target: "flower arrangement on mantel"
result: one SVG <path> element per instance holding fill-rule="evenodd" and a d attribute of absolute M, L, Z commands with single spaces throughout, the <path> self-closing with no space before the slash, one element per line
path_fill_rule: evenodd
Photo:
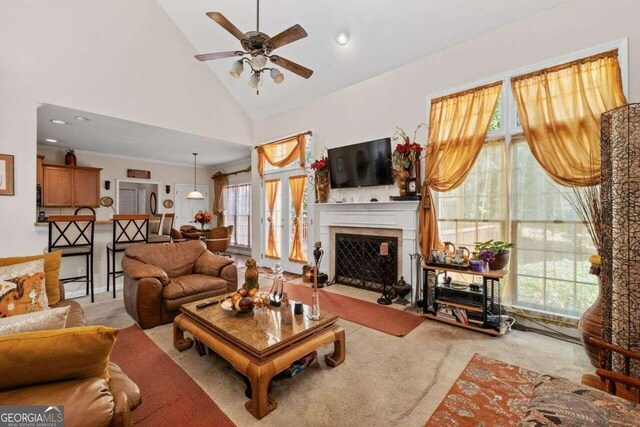
<path fill-rule="evenodd" d="M 328 160 L 326 156 L 322 156 L 321 158 L 314 161 L 310 166 L 313 171 L 314 169 L 314 179 L 315 187 L 316 203 L 327 203 L 329 196 L 329 177 Z"/>
<path fill-rule="evenodd" d="M 392 156 L 392 160 L 394 171 L 395 180 L 401 196 L 407 195 L 407 180 L 415 178 L 416 182 L 416 186 L 419 185 L 420 177 L 420 156 L 423 150 L 423 146 L 416 141 L 418 132 L 422 127 L 426 127 L 426 123 L 421 123 L 415 130 L 412 139 L 402 128 L 398 127 L 392 139 L 398 142 L 395 148 Z"/>
<path fill-rule="evenodd" d="M 212 215 L 209 211 L 199 210 L 194 216 L 194 221 L 192 222 L 200 224 L 201 229 L 204 229 L 204 225 L 210 223 L 212 219 Z"/>

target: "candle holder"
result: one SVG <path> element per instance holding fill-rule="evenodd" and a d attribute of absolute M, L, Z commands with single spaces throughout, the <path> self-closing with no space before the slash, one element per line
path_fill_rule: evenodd
<path fill-rule="evenodd" d="M 388 269 L 390 258 L 387 254 L 380 254 L 380 263 L 382 267 L 383 271 L 382 279 L 383 291 L 382 296 L 377 300 L 378 304 L 384 305 L 388 305 L 392 304 L 392 299 L 391 295 L 387 292 L 387 277 Z"/>
<path fill-rule="evenodd" d="M 320 320 L 322 316 L 320 312 L 319 298 L 318 291 L 318 268 L 324 252 L 321 248 L 321 242 L 315 242 L 315 248 L 313 252 L 315 262 L 314 275 L 314 291 L 312 297 L 312 302 L 310 312 L 307 317 L 312 320 Z"/>

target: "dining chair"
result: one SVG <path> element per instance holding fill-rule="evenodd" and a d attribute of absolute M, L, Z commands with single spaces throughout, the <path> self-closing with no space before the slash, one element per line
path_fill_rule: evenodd
<path fill-rule="evenodd" d="M 210 231 L 205 240 L 206 245 L 208 250 L 213 253 L 218 254 L 223 252 L 227 250 L 229 245 L 229 229 L 226 227 L 215 227 Z"/>
<path fill-rule="evenodd" d="M 86 282 L 86 295 L 91 294 L 91 302 L 94 302 L 93 260 L 95 217 L 94 215 L 51 215 L 48 220 L 48 252 L 60 251 L 62 257 L 76 257 L 81 256 L 85 258 L 85 275 L 63 278 L 59 279 L 61 283 Z"/>
<path fill-rule="evenodd" d="M 109 291 L 110 283 L 110 278 L 113 286 L 113 298 L 116 298 L 116 279 L 122 276 L 122 270 L 116 270 L 116 253 L 123 252 L 131 245 L 148 242 L 149 232 L 149 215 L 139 214 L 117 214 L 113 216 L 113 230 L 112 241 L 107 243 L 107 292 Z"/>
<path fill-rule="evenodd" d="M 166 219 L 166 214 L 153 214 L 150 215 L 148 243 L 171 243 L 171 238 L 170 233 L 164 233 L 164 226 Z"/>

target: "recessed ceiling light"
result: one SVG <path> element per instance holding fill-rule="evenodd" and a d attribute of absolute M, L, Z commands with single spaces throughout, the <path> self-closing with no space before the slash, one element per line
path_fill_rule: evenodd
<path fill-rule="evenodd" d="M 75 116 L 76 119 L 82 121 L 88 121 L 91 120 L 85 117 L 79 116 Z"/>
<path fill-rule="evenodd" d="M 67 122 L 62 120 L 56 119 L 52 119 L 51 122 L 57 124 L 63 124 L 61 125 L 67 124 Z"/>
<path fill-rule="evenodd" d="M 56 139 L 52 139 L 48 138 L 44 140 L 47 142 L 52 143 L 56 143 L 59 141 Z"/>
<path fill-rule="evenodd" d="M 346 30 L 342 30 L 337 33 L 336 38 L 336 42 L 339 44 L 344 46 L 344 45 L 348 44 L 350 39 L 350 35 L 348 31 Z"/>

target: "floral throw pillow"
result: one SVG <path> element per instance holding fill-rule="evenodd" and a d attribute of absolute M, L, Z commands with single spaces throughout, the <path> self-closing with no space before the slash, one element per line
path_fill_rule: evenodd
<path fill-rule="evenodd" d="M 45 285 L 44 260 L 43 259 L 17 264 L 4 267 L 0 267 L 0 318 L 35 312 L 48 309 L 48 302 Z"/>

